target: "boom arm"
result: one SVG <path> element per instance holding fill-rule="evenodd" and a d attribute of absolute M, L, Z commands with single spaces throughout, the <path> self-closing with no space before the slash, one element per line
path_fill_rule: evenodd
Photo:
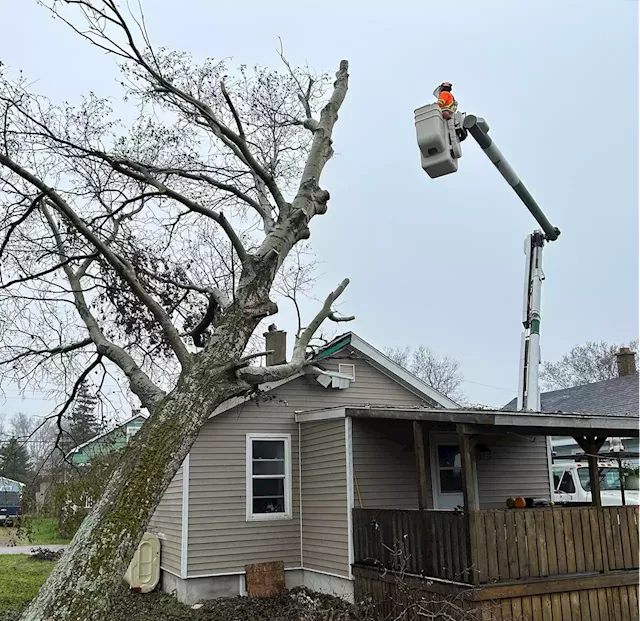
<path fill-rule="evenodd" d="M 555 241 L 560 234 L 558 227 L 553 227 L 523 183 L 504 157 L 488 134 L 481 126 L 482 120 L 473 115 L 466 115 L 463 122 L 463 127 L 469 132 L 519 197 L 542 228 L 548 241 Z"/>
<path fill-rule="evenodd" d="M 540 362 L 540 328 L 541 314 L 540 309 L 543 274 L 542 269 L 542 253 L 545 241 L 556 241 L 561 231 L 552 225 L 528 190 L 488 134 L 489 127 L 484 119 L 458 112 L 446 119 L 436 103 L 417 108 L 415 112 L 415 122 L 422 167 L 432 179 L 458 171 L 458 160 L 461 156 L 460 142 L 470 133 L 501 174 L 513 189 L 543 230 L 536 231 L 527 237 L 525 243 L 526 256 L 522 338 L 519 370 L 518 409 L 540 411 L 540 397 L 538 383 L 538 374 Z"/>

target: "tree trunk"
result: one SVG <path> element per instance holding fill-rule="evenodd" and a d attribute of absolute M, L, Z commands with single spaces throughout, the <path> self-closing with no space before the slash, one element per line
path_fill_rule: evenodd
<path fill-rule="evenodd" d="M 110 603 L 121 587 L 124 574 L 154 512 L 164 493 L 192 446 L 200 430 L 216 407 L 231 397 L 246 391 L 247 386 L 236 379 L 233 372 L 220 365 L 212 365 L 210 360 L 206 367 L 199 363 L 182 376 L 176 389 L 162 400 L 127 448 L 104 493 L 90 515 L 86 518 L 52 573 L 22 617 L 23 621 L 98 621 L 106 618 Z M 234 351 L 220 347 L 215 356 L 219 360 L 233 360 L 241 343 L 234 343 Z"/>

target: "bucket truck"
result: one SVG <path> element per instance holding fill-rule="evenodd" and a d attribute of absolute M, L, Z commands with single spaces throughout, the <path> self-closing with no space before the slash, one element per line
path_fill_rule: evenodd
<path fill-rule="evenodd" d="M 538 378 L 540 359 L 541 288 L 544 277 L 542 269 L 542 253 L 545 242 L 557 240 L 561 231 L 552 225 L 518 176 L 489 136 L 489 125 L 484 119 L 457 111 L 446 118 L 436 103 L 418 108 L 415 112 L 415 125 L 422 167 L 432 179 L 458 171 L 458 159 L 462 156 L 461 143 L 470 134 L 502 175 L 528 209 L 543 230 L 536 230 L 525 239 L 525 280 L 522 322 L 524 329 L 522 335 L 519 371 L 518 410 L 540 411 L 540 398 Z"/>

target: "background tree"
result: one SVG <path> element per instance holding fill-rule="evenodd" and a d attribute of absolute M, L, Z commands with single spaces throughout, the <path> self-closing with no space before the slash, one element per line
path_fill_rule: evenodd
<path fill-rule="evenodd" d="M 25 621 L 103 619 L 156 506 L 212 411 L 231 397 L 256 394 L 257 386 L 298 372 L 317 373 L 308 354 L 309 343 L 324 320 L 345 321 L 332 307 L 349 283 L 346 279 L 326 297 L 318 312 L 298 333 L 290 362 L 266 368 L 251 364 L 266 352 L 247 353 L 248 344 L 264 319 L 278 312 L 271 291 L 292 250 L 309 238 L 311 220 L 326 212 L 330 193 L 321 186 L 322 171 L 333 154 L 333 131 L 348 88 L 348 63 L 341 61 L 332 88 L 325 76 L 291 67 L 283 56 L 284 70 L 233 68 L 212 59 L 196 64 L 188 54 L 152 48 L 143 16 L 120 11 L 114 0 L 60 0 L 49 7 L 80 36 L 118 60 L 122 68 L 125 100 L 139 116 L 133 123 L 120 123 L 111 113 L 111 101 L 91 94 L 77 106 L 49 101 L 30 92 L 32 81 L 5 73 L 0 82 L 0 262 L 0 363 L 2 380 L 30 387 L 55 380 L 65 399 L 54 415 L 59 441 L 63 434 L 62 421 L 88 377 L 99 387 L 108 374 L 119 373 L 149 417 L 124 452 L 94 509 L 23 616 Z"/>
<path fill-rule="evenodd" d="M 72 449 L 81 444 L 96 436 L 103 430 L 104 426 L 99 419 L 97 410 L 98 400 L 94 393 L 93 395 L 88 382 L 86 378 L 80 383 L 73 406 L 69 415 L 63 423 L 63 428 L 65 431 L 61 439 L 61 447 L 65 455 Z"/>
<path fill-rule="evenodd" d="M 618 370 L 616 360 L 616 352 L 620 350 L 621 345 L 613 343 L 590 341 L 582 345 L 575 346 L 557 362 L 544 362 L 541 369 L 540 378 L 545 390 L 557 390 L 601 381 L 618 377 Z M 638 340 L 633 340 L 628 347 L 636 354 L 636 367 L 638 362 Z"/>
<path fill-rule="evenodd" d="M 384 352 L 389 358 L 409 371 L 437 391 L 454 400 L 460 400 L 464 398 L 460 387 L 465 378 L 460 370 L 460 363 L 456 360 L 449 357 L 439 357 L 429 348 L 421 344 L 413 349 L 408 346 L 404 348 L 385 348 Z"/>
<path fill-rule="evenodd" d="M 24 444 L 20 442 L 17 438 L 13 437 L 1 445 L 0 452 L 0 475 L 26 484 L 30 482 L 31 472 L 31 467 L 29 454 Z"/>

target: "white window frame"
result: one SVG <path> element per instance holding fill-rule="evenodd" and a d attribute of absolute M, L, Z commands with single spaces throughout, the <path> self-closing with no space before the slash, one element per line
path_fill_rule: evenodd
<path fill-rule="evenodd" d="M 126 443 L 129 443 L 134 436 L 138 433 L 141 427 L 142 426 L 140 426 L 131 425 L 126 427 Z"/>
<path fill-rule="evenodd" d="M 355 364 L 349 363 L 338 363 L 338 372 L 349 377 L 351 381 L 355 381 Z"/>
<path fill-rule="evenodd" d="M 455 465 L 450 467 L 446 466 L 444 467 L 440 465 L 439 452 L 438 450 L 440 446 L 453 447 L 457 447 L 461 456 L 461 450 L 459 442 L 453 441 L 443 440 L 437 442 L 435 449 L 435 454 L 437 470 L 437 483 L 438 487 L 437 490 L 440 495 L 456 495 L 463 494 L 463 489 L 455 490 L 443 491 L 440 474 L 441 472 L 452 471 L 456 469 Z M 462 471 L 462 463 L 459 469 Z"/>
<path fill-rule="evenodd" d="M 291 434 L 248 433 L 246 436 L 246 521 L 261 521 L 284 520 L 292 519 L 292 469 Z M 253 514 L 253 476 L 252 443 L 256 441 L 284 441 L 284 447 L 285 462 L 284 467 L 284 481 L 285 509 L 284 513 L 265 513 Z M 255 475 L 264 478 L 277 478 L 271 475 Z"/>

